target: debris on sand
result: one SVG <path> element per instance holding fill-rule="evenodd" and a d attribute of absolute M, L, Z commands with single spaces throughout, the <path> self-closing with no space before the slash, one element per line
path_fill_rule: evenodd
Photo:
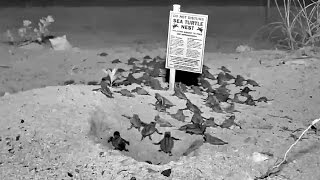
<path fill-rule="evenodd" d="M 195 140 L 188 148 L 183 154 L 183 156 L 188 156 L 188 155 L 196 150 L 204 144 L 204 140 L 200 139 L 201 140 Z"/>

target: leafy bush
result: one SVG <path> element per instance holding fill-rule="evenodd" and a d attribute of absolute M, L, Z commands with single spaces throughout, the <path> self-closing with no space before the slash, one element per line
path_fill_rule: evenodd
<path fill-rule="evenodd" d="M 272 41 L 276 40 L 277 45 L 281 47 L 293 50 L 303 47 L 308 46 L 314 46 L 319 45 L 320 39 L 320 15 L 319 8 L 320 0 L 314 0 L 309 4 L 304 0 L 283 0 L 283 8 L 278 4 L 277 0 L 275 0 L 276 7 L 281 19 L 280 21 L 270 23 L 261 28 L 263 29 L 267 28 L 269 31 L 268 39 L 269 37 Z"/>
<path fill-rule="evenodd" d="M 16 35 L 9 30 L 8 29 L 6 35 L 8 39 L 10 44 L 15 45 L 22 45 L 27 44 L 31 42 L 36 42 L 40 43 L 44 42 L 45 39 L 50 36 L 50 32 L 48 29 L 49 25 L 51 25 L 54 21 L 53 17 L 49 15 L 49 16 L 41 18 L 38 23 L 38 27 L 33 28 L 32 26 L 32 22 L 29 20 L 23 20 L 23 25 L 22 27 L 18 29 L 17 35 Z"/>

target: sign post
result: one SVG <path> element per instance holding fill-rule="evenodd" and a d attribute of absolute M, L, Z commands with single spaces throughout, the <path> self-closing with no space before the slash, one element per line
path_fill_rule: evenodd
<path fill-rule="evenodd" d="M 170 69 L 169 91 L 174 91 L 175 79 L 176 70 L 180 70 L 185 71 L 196 73 L 202 73 L 203 60 L 207 25 L 208 16 L 206 15 L 188 13 L 180 12 L 180 5 L 174 3 L 173 7 L 173 11 L 170 11 L 169 25 L 168 32 L 167 50 L 166 63 L 166 68 Z"/>
<path fill-rule="evenodd" d="M 175 68 L 170 68 L 169 84 L 169 91 L 174 91 L 175 82 L 175 78 L 176 72 Z M 173 12 L 180 12 L 180 7 L 182 7 L 178 4 L 174 4 L 173 7 Z"/>

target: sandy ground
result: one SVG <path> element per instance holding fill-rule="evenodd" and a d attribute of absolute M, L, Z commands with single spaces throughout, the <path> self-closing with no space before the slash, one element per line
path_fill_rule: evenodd
<path fill-rule="evenodd" d="M 170 8 L 156 7 L 160 9 L 144 8 L 138 13 L 141 19 L 123 14 L 132 14 L 138 9 L 123 8 L 117 9 L 93 8 L 67 9 L 63 8 L 35 9 L 7 9 L 1 10 L 1 30 L 17 27 L 20 21 L 26 18 L 35 19 L 39 16 L 54 15 L 57 21 L 52 30 L 58 34 L 67 34 L 71 43 L 81 49 L 59 52 L 48 49 L 30 50 L 1 45 L 0 90 L 2 96 L 0 100 L 0 144 L 1 148 L 0 169 L 0 179 L 40 179 L 44 177 L 51 179 L 127 179 L 134 177 L 142 179 L 253 179 L 260 176 L 282 158 L 286 150 L 309 124 L 318 117 L 320 99 L 319 58 L 296 59 L 300 56 L 281 51 L 263 50 L 240 54 L 231 52 L 240 44 L 249 42 L 253 27 L 260 27 L 262 16 L 250 15 L 245 7 L 235 12 L 245 15 L 242 18 L 238 16 L 223 16 L 237 22 L 232 24 L 223 21 L 219 22 L 214 17 L 222 16 L 223 9 L 213 11 L 209 7 L 197 8 L 188 7 L 185 11 L 208 14 L 210 18 L 205 59 L 205 65 L 209 67 L 212 74 L 220 73 L 219 67 L 225 66 L 231 70 L 231 74 L 253 79 L 259 83 L 262 87 L 249 87 L 257 91 L 249 93 L 255 98 L 265 96 L 273 100 L 267 103 L 258 103 L 256 107 L 236 103 L 236 123 L 240 124 L 241 129 L 235 126 L 229 129 L 217 127 L 207 128 L 206 132 L 227 142 L 227 145 L 216 146 L 206 143 L 187 156 L 180 157 L 194 141 L 203 139 L 198 135 L 189 135 L 176 129 L 190 121 L 192 113 L 186 112 L 188 116 L 185 123 L 176 121 L 166 114 L 157 112 L 150 103 L 155 104 L 154 95 L 156 91 L 177 105 L 169 109 L 170 114 L 185 107 L 185 101 L 172 96 L 169 92 L 145 87 L 151 96 L 136 95 L 132 97 L 125 97 L 115 93 L 113 99 L 109 99 L 101 93 L 92 91 L 96 86 L 83 85 L 91 81 L 98 81 L 105 75 L 100 69 L 114 67 L 111 61 L 115 59 L 122 61 L 120 67 L 129 70 L 132 66 L 125 64 L 129 58 L 134 57 L 141 61 L 147 55 L 153 58 L 158 56 L 163 58 L 165 54 L 167 12 Z M 319 132 L 310 130 L 288 155 L 288 161 L 277 175 L 266 179 L 299 179 L 317 180 L 320 176 L 319 168 L 320 158 Z M 174 127 L 157 127 L 160 132 L 171 131 L 173 136 L 182 139 L 175 143 L 172 157 L 157 151 L 159 147 L 152 144 L 148 138 L 140 142 L 141 135 L 136 129 L 126 130 L 131 124 L 121 114 L 131 115 L 137 113 L 144 122 L 151 122 L 157 114 L 169 121 Z M 202 102 L 206 95 L 201 96 L 187 92 L 187 97 L 203 111 L 203 117 L 214 117 L 217 124 L 221 124 L 229 115 L 211 112 Z M 116 130 L 121 132 L 122 137 L 130 141 L 129 152 L 121 153 L 112 149 L 105 141 Z M 269 159 L 258 163 L 253 161 L 252 156 L 254 152 L 270 154 Z M 92 136 L 90 123 L 91 119 L 99 123 L 98 133 Z M 171 177 L 162 176 L 161 171 L 171 168 Z M 125 88 L 130 90 L 138 86 L 134 85 L 110 89 L 116 91 Z M 233 85 L 227 85 L 233 94 L 241 89 Z M 152 142 L 158 142 L 163 136 L 154 133 Z M 66 80 L 74 80 L 76 85 L 63 85 Z M 147 161 L 163 164 L 158 166 L 143 162 Z M 235 34 L 233 29 L 243 29 Z M 160 16 L 151 19 L 150 14 Z M 249 15 L 253 17 L 248 25 L 248 19 Z M 104 51 L 108 56 L 99 56 Z M 168 84 L 162 82 L 163 88 Z"/>

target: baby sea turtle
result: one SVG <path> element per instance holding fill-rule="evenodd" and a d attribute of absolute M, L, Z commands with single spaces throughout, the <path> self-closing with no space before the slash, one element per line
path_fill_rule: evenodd
<path fill-rule="evenodd" d="M 237 110 L 235 108 L 235 103 L 233 102 L 225 102 L 221 103 L 225 106 L 222 108 L 226 113 L 228 113 L 241 112 Z"/>
<path fill-rule="evenodd" d="M 122 62 L 118 59 L 116 59 L 110 62 L 113 64 L 117 64 Z"/>
<path fill-rule="evenodd" d="M 108 143 L 112 142 L 113 147 L 117 150 L 121 151 L 125 150 L 123 151 L 128 151 L 128 149 L 126 149 L 126 144 L 129 145 L 130 145 L 129 141 L 126 140 L 121 137 L 119 132 L 117 131 L 115 131 L 112 138 L 111 136 L 108 141 Z"/>
<path fill-rule="evenodd" d="M 256 106 L 255 102 L 252 96 L 250 94 L 247 98 L 247 100 L 243 103 L 250 106 Z"/>
<path fill-rule="evenodd" d="M 227 76 L 225 73 L 221 72 L 217 75 L 217 79 L 218 83 L 217 84 L 221 85 L 225 83 L 223 82 L 230 81 L 232 79 L 231 76 Z"/>
<path fill-rule="evenodd" d="M 146 137 L 148 136 L 150 140 L 152 140 L 151 135 L 155 132 L 156 132 L 161 135 L 163 134 L 161 133 L 157 130 L 155 126 L 156 126 L 156 122 L 152 122 L 148 124 L 144 126 L 144 127 L 141 132 L 142 136 L 141 141 Z"/>
<path fill-rule="evenodd" d="M 268 99 L 267 97 L 263 96 L 264 97 L 260 97 L 254 101 L 261 102 L 263 102 L 268 103 L 266 102 L 274 100 L 272 99 Z"/>
<path fill-rule="evenodd" d="M 218 127 L 219 125 L 215 123 L 215 121 L 214 117 L 211 117 L 207 119 L 203 124 L 204 126 L 209 127 Z"/>
<path fill-rule="evenodd" d="M 179 88 L 183 93 L 187 92 L 187 86 L 184 84 L 180 82 L 176 83 L 175 82 L 175 87 Z"/>
<path fill-rule="evenodd" d="M 155 109 L 160 112 L 165 112 L 167 108 L 169 108 L 173 106 L 174 106 L 170 101 L 162 96 L 158 93 L 155 93 L 155 97 L 157 101 L 156 101 L 155 105 Z"/>
<path fill-rule="evenodd" d="M 260 85 L 255 81 L 251 79 L 247 79 L 246 82 L 246 84 L 252 85 L 254 87 L 260 87 Z"/>
<path fill-rule="evenodd" d="M 131 57 L 132 58 L 128 59 L 128 63 L 126 64 L 130 65 L 134 65 L 136 63 L 134 62 L 139 62 L 139 60 L 135 58 Z"/>
<path fill-rule="evenodd" d="M 154 119 L 156 123 L 157 123 L 161 126 L 159 127 L 173 127 L 173 125 L 169 122 L 162 118 L 158 115 L 156 115 Z"/>
<path fill-rule="evenodd" d="M 152 89 L 157 90 L 163 90 L 163 89 L 159 80 L 155 78 L 150 77 L 148 81 L 145 83 L 146 85 L 151 87 Z"/>
<path fill-rule="evenodd" d="M 246 101 L 244 100 L 240 100 L 240 98 L 248 98 L 243 96 L 239 93 L 235 93 L 234 96 L 233 100 L 232 98 L 231 101 L 235 103 L 242 104 Z"/>
<path fill-rule="evenodd" d="M 140 95 L 150 95 L 149 92 L 144 89 L 140 87 L 136 87 L 135 89 L 131 90 L 131 92 L 134 92 Z"/>
<path fill-rule="evenodd" d="M 213 104 L 209 106 L 213 112 L 219 113 L 223 113 L 223 111 L 220 105 L 221 104 Z"/>
<path fill-rule="evenodd" d="M 205 102 L 205 105 L 209 107 L 212 105 L 219 104 L 220 102 L 215 95 L 211 94 L 208 94 L 208 95 L 204 102 Z"/>
<path fill-rule="evenodd" d="M 248 87 L 244 87 L 243 89 L 239 89 L 241 90 L 240 93 L 242 96 L 248 96 L 249 92 L 253 91 L 257 91 L 255 90 L 253 90 Z"/>
<path fill-rule="evenodd" d="M 155 145 L 160 145 L 160 150 L 158 151 L 162 152 L 161 151 L 169 154 L 169 156 L 172 156 L 172 152 L 171 152 L 174 146 L 174 140 L 180 140 L 180 139 L 173 137 L 172 137 L 170 132 L 165 132 L 164 137 L 162 140 L 157 143 L 152 143 Z"/>
<path fill-rule="evenodd" d="M 203 94 L 199 86 L 192 85 L 191 88 L 193 91 L 192 93 L 202 96 Z"/>
<path fill-rule="evenodd" d="M 191 122 L 194 124 L 202 124 L 204 121 L 202 116 L 198 113 L 194 113 L 191 119 Z"/>
<path fill-rule="evenodd" d="M 205 80 L 204 78 L 200 78 L 199 81 L 200 85 L 205 89 L 206 89 L 207 92 L 213 92 L 213 89 L 209 81 Z"/>
<path fill-rule="evenodd" d="M 220 124 L 220 127 L 223 128 L 228 128 L 228 129 L 232 126 L 234 125 L 240 127 L 241 129 L 241 126 L 236 123 L 235 122 L 235 115 L 231 115 L 229 118 L 224 120 L 222 124 Z"/>
<path fill-rule="evenodd" d="M 182 126 L 177 130 L 184 131 L 189 134 L 194 135 L 192 134 L 203 135 L 206 130 L 206 126 L 201 124 L 187 124 Z"/>
<path fill-rule="evenodd" d="M 218 138 L 213 136 L 208 133 L 205 133 L 203 137 L 205 143 L 208 143 L 214 145 L 224 145 L 229 143 L 227 142 L 226 142 Z"/>
<path fill-rule="evenodd" d="M 185 116 L 182 109 L 178 109 L 176 113 L 177 114 L 170 114 L 171 117 L 179 121 L 184 122 L 185 122 L 185 120 L 187 116 Z"/>
<path fill-rule="evenodd" d="M 141 121 L 141 120 L 137 114 L 133 114 L 133 116 L 131 117 L 124 115 L 121 116 L 128 118 L 130 120 L 131 126 L 126 130 L 129 130 L 133 128 L 134 127 L 140 131 L 140 128 L 146 126 L 147 124 Z"/>
<path fill-rule="evenodd" d="M 235 79 L 234 85 L 235 84 L 237 86 L 243 86 L 244 85 L 244 81 L 246 81 L 245 78 L 240 75 L 237 75 Z"/>
<path fill-rule="evenodd" d="M 122 89 L 119 91 L 114 91 L 115 93 L 119 93 L 123 96 L 130 97 L 135 97 L 135 95 L 130 92 L 130 91 L 126 89 Z"/>
<path fill-rule="evenodd" d="M 194 113 L 198 113 L 201 114 L 202 113 L 200 109 L 195 105 L 193 103 L 192 104 L 190 100 L 187 100 L 186 106 L 187 107 L 181 110 L 189 110 Z"/>
<path fill-rule="evenodd" d="M 162 102 L 162 104 L 163 104 L 169 108 L 170 107 L 174 106 L 174 104 L 166 98 L 162 96 L 158 93 L 155 93 L 155 96 L 156 100 Z"/>
<path fill-rule="evenodd" d="M 204 78 L 207 78 L 212 80 L 216 80 L 216 77 L 215 79 L 214 75 L 211 74 L 208 69 L 203 69 L 202 76 L 203 74 Z"/>
<path fill-rule="evenodd" d="M 224 66 L 222 66 L 219 68 L 218 69 L 223 71 L 224 72 L 231 73 L 231 71 L 227 68 Z"/>
<path fill-rule="evenodd" d="M 103 77 L 100 83 L 100 87 L 101 86 L 99 89 L 95 89 L 92 91 L 101 90 L 99 91 L 105 95 L 105 96 L 109 98 L 113 98 L 113 94 L 109 88 L 108 86 L 109 86 L 108 78 L 104 77 L 104 79 Z"/>
<path fill-rule="evenodd" d="M 179 84 L 175 84 L 174 90 L 174 94 L 171 96 L 175 96 L 179 98 L 179 99 L 183 99 L 188 100 L 187 96 L 186 96 L 182 90 L 178 85 Z"/>

